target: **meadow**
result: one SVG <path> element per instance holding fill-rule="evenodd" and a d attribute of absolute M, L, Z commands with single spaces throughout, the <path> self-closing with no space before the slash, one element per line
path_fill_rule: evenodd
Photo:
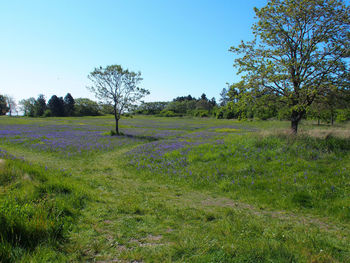
<path fill-rule="evenodd" d="M 120 120 L 122 136 L 109 136 L 115 120 L 110 116 L 74 118 L 48 118 L 0 117 L 0 262 L 7 262 L 350 262 L 350 128 L 347 124 L 319 125 L 303 120 L 298 137 L 288 133 L 289 122 L 275 121 L 241 121 L 204 118 L 167 118 L 138 116 Z"/>

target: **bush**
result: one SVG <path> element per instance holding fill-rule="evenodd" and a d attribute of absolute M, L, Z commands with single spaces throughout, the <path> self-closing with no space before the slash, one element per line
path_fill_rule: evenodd
<path fill-rule="evenodd" d="M 177 114 L 175 112 L 168 110 L 163 110 L 159 115 L 159 116 L 166 117 L 176 117 L 181 116 L 183 115 Z"/>
<path fill-rule="evenodd" d="M 193 113 L 194 116 L 199 117 L 209 117 L 209 111 L 205 110 L 195 110 Z"/>
<path fill-rule="evenodd" d="M 43 115 L 43 117 L 51 117 L 52 115 L 51 110 L 47 109 L 47 111 L 46 109 Z"/>
<path fill-rule="evenodd" d="M 124 113 L 123 112 L 122 117 L 127 118 L 132 118 L 135 116 L 131 113 Z"/>
<path fill-rule="evenodd" d="M 337 112 L 336 121 L 342 123 L 349 120 L 350 118 L 350 111 L 348 110 L 337 110 Z"/>
<path fill-rule="evenodd" d="M 215 112 L 215 115 L 217 119 L 223 119 L 224 117 L 224 110 L 223 109 L 219 109 L 219 110 Z"/>

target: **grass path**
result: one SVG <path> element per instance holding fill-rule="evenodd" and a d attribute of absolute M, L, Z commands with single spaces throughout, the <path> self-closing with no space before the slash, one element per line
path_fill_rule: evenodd
<path fill-rule="evenodd" d="M 68 168 L 73 177 L 85 185 L 92 198 L 82 213 L 79 224 L 75 226 L 70 236 L 70 241 L 64 249 L 72 261 L 111 262 L 350 262 L 350 226 L 327 219 L 291 211 L 277 211 L 240 202 L 215 191 L 197 190 L 184 185 L 160 182 L 151 178 L 138 178 L 129 171 L 122 168 L 122 155 L 130 149 L 124 148 L 118 151 L 94 155 L 89 158 L 67 160 L 53 155 L 47 155 L 7 146 L 7 150 L 16 155 L 23 156 L 29 161 L 42 164 L 54 169 Z"/>

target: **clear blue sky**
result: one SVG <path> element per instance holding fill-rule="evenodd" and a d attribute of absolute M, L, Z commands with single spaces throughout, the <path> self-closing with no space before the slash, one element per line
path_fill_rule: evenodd
<path fill-rule="evenodd" d="M 152 91 L 145 101 L 166 101 L 175 97 L 189 94 L 198 97 L 204 92 L 209 98 L 218 97 L 226 82 L 234 82 L 239 80 L 232 66 L 234 58 L 232 53 L 228 52 L 230 46 L 239 44 L 242 39 L 251 40 L 251 26 L 254 21 L 253 6 L 261 7 L 267 4 L 266 0 L 133 0 L 90 1 L 82 0 L 22 1 L 13 0 L 0 2 L 0 93 L 14 96 L 17 101 L 24 98 L 37 97 L 41 92 L 48 100 L 53 94 L 64 96 L 68 91 L 75 97 L 95 98 L 85 87 L 90 84 L 86 76 L 96 67 L 117 64 L 134 71 L 141 71 L 144 79 L 141 86 Z"/>

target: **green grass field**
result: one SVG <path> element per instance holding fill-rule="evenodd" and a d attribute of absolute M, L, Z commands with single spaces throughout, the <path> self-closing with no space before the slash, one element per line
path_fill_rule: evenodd
<path fill-rule="evenodd" d="M 296 138 L 287 133 L 290 123 L 277 121 L 245 122 L 211 119 L 138 117 L 122 119 L 120 128 L 124 135 L 119 137 L 107 135 L 114 125 L 112 116 L 75 118 L 0 118 L 0 262 L 253 262 L 350 262 L 350 134 L 348 125 L 320 126 L 304 121 Z"/>

